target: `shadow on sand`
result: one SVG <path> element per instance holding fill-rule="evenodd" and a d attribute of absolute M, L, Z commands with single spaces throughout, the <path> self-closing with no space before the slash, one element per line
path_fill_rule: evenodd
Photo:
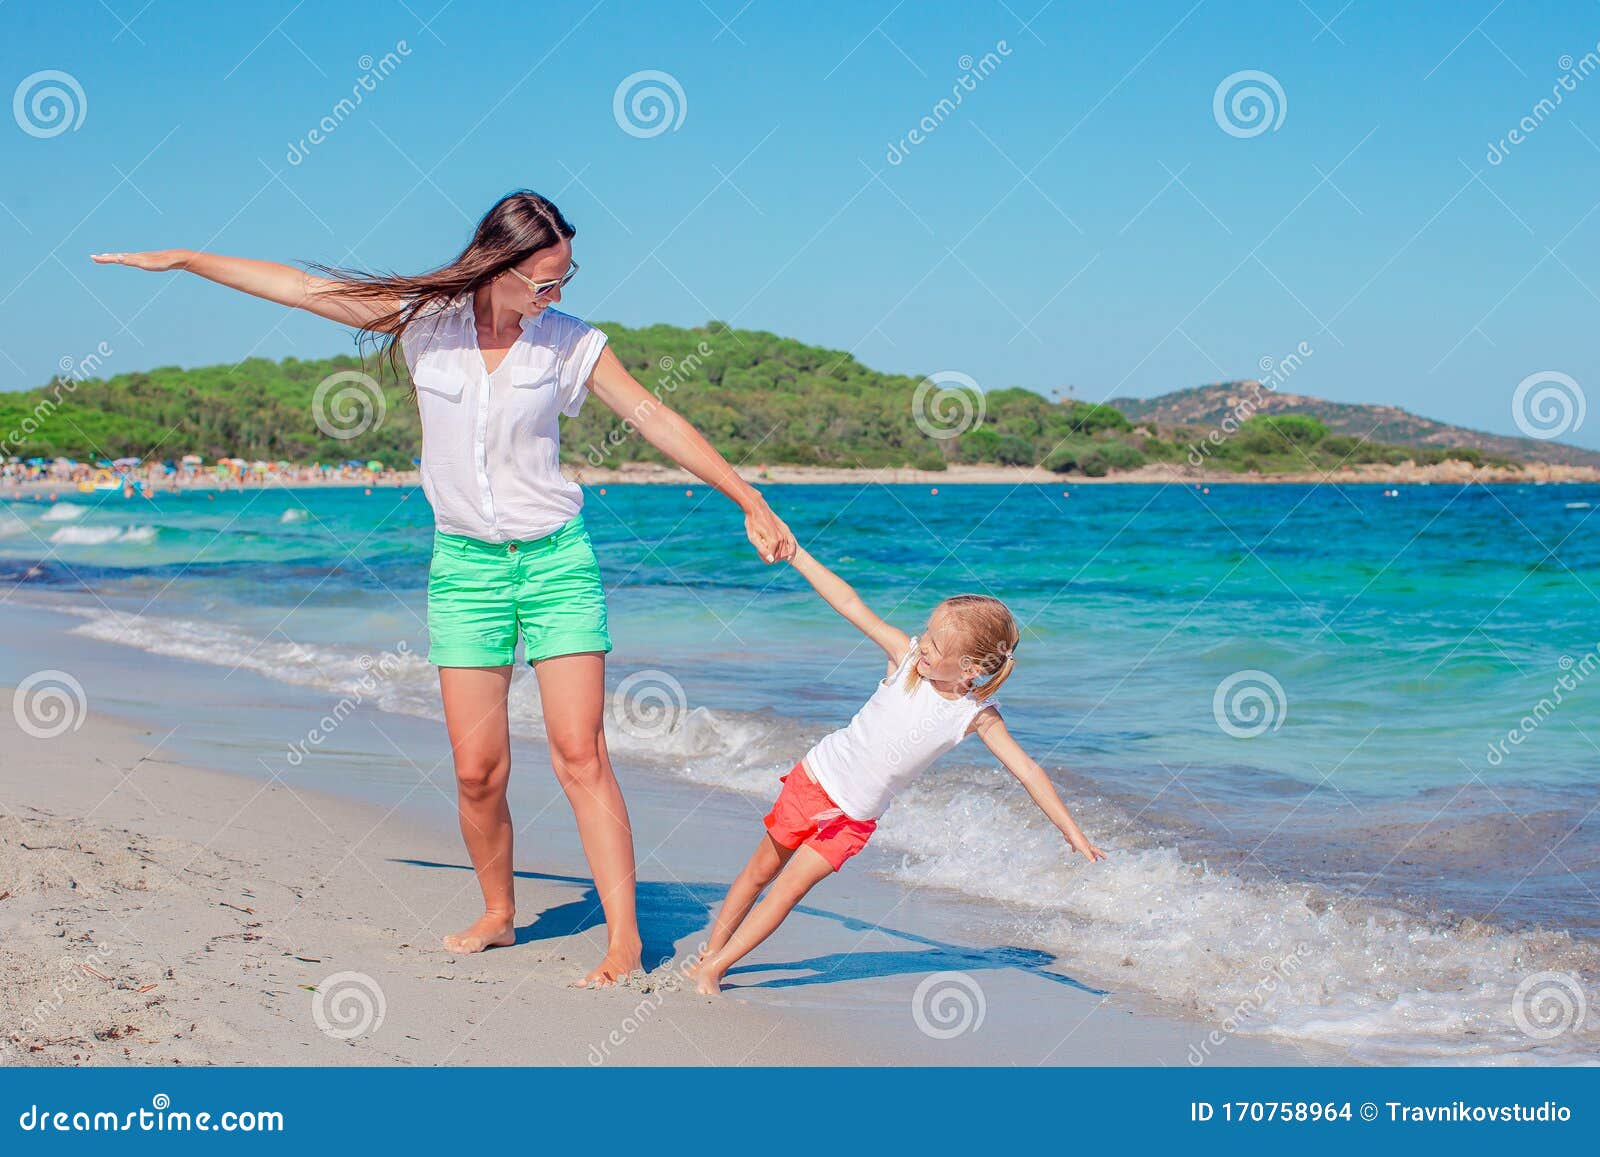
<path fill-rule="evenodd" d="M 875 932 L 919 947 L 896 950 L 873 950 L 836 953 L 795 961 L 736 965 L 727 977 L 762 973 L 801 973 L 731 986 L 778 989 L 853 980 L 942 971 L 1017 970 L 1097 996 L 1105 992 L 1049 969 L 1056 957 L 1044 951 L 1014 947 L 981 948 L 957 945 L 804 904 L 796 908 L 794 914 L 831 921 L 844 929 L 864 935 Z M 710 910 L 720 903 L 727 888 L 718 884 L 642 881 L 637 884 L 637 905 L 646 968 L 666 966 L 680 955 L 678 945 L 687 940 L 681 955 L 691 954 L 709 923 Z M 518 870 L 518 878 L 581 886 L 584 890 L 576 899 L 545 910 L 517 930 L 517 945 L 570 936 L 605 923 L 597 891 L 589 878 Z M 404 858 L 396 862 L 424 868 L 470 871 L 470 866 Z"/>

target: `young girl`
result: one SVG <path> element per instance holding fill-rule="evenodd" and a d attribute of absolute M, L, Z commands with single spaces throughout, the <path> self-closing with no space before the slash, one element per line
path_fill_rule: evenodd
<path fill-rule="evenodd" d="M 694 972 L 700 994 L 717 994 L 726 971 L 772 934 L 812 887 L 863 849 L 896 791 L 973 731 L 1018 780 L 1075 851 L 1095 862 L 1106 855 L 1083 835 L 1047 777 L 1009 734 L 992 697 L 1013 671 L 1019 635 L 1013 616 L 999 600 L 979 595 L 957 595 L 938 604 L 921 635 L 913 638 L 879 618 L 844 581 L 798 547 L 791 562 L 827 603 L 886 652 L 888 673 L 849 725 L 821 739 L 781 781 L 784 785 L 764 823 L 768 832 L 728 892 Z M 774 885 L 759 905 L 754 902 L 768 884 Z"/>

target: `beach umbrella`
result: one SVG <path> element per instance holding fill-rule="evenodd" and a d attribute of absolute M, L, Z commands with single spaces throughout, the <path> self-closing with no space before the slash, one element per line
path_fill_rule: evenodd
<path fill-rule="evenodd" d="M 181 463 L 186 465 L 193 464 L 198 465 L 204 462 L 203 456 L 191 453 L 182 456 Z"/>
<path fill-rule="evenodd" d="M 135 457 L 124 457 L 113 460 L 112 466 L 119 468 L 130 466 L 137 466 L 142 464 L 142 459 Z"/>
<path fill-rule="evenodd" d="M 384 467 L 382 461 L 370 460 L 365 465 L 368 470 L 374 472 L 381 472 Z"/>

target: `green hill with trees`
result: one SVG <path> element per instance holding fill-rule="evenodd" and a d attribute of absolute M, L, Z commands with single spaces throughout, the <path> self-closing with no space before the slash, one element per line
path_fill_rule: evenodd
<path fill-rule="evenodd" d="M 1282 413 L 1251 415 L 1208 443 L 1217 426 L 1171 425 L 1146 416 L 1137 424 L 1116 407 L 1049 398 L 1021 388 L 991 389 L 982 396 L 982 420 L 968 429 L 960 421 L 959 398 L 920 397 L 918 377 L 879 373 L 846 354 L 760 331 L 738 330 L 714 322 L 698 327 L 603 325 L 619 358 L 648 390 L 682 413 L 734 462 L 941 469 L 952 463 L 1041 465 L 1058 472 L 1101 476 L 1151 463 L 1195 464 L 1200 445 L 1207 470 L 1272 474 L 1374 462 L 1511 461 L 1470 446 L 1401 446 L 1334 432 L 1319 418 Z M 0 432 L 6 456 L 175 459 L 185 453 L 297 462 L 377 459 L 402 467 L 420 452 L 420 430 L 408 380 L 377 361 L 346 356 L 315 360 L 247 360 L 232 366 L 166 367 L 0 395 Z M 564 425 L 563 452 L 572 462 L 611 466 L 664 459 L 608 409 L 592 402 Z M 320 429 L 311 403 L 320 383 L 343 370 L 369 373 L 383 396 L 383 419 L 353 439 L 338 439 Z M 926 431 L 950 425 L 965 429 L 958 437 L 935 438 Z"/>

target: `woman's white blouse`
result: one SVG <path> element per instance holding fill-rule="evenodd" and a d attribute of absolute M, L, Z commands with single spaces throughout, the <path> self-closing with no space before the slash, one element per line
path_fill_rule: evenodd
<path fill-rule="evenodd" d="M 587 394 L 587 381 L 606 343 L 606 334 L 574 317 L 550 308 L 523 320 L 521 335 L 492 375 L 488 373 L 478 345 L 472 295 L 467 293 L 416 320 L 406 331 L 401 344 L 416 390 L 423 436 L 421 471 L 423 490 L 433 510 L 437 530 L 489 542 L 527 541 L 551 534 L 582 511 L 582 490 L 560 474 L 559 415 L 576 416 Z"/>

